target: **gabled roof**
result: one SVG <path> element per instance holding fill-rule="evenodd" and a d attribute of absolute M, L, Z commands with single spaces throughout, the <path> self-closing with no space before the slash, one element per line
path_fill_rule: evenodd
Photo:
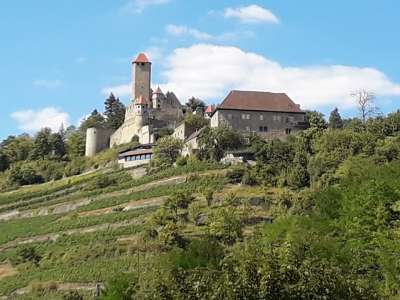
<path fill-rule="evenodd" d="M 239 91 L 235 90 L 231 91 L 221 104 L 216 108 L 219 109 L 246 110 L 267 111 L 286 112 L 299 113 L 303 112 L 297 104 L 296 104 L 284 93 L 259 92 L 255 91 Z"/>
<path fill-rule="evenodd" d="M 211 105 L 207 106 L 207 107 L 205 111 L 205 113 L 212 113 L 213 112 L 215 108 L 214 109 L 214 105 Z"/>
<path fill-rule="evenodd" d="M 134 63 L 150 63 L 150 62 L 147 57 L 144 53 L 140 53 L 135 60 Z"/>
<path fill-rule="evenodd" d="M 160 87 L 158 86 L 155 92 L 153 93 L 158 94 L 162 94 L 163 93 Z"/>
<path fill-rule="evenodd" d="M 142 97 L 144 96 L 140 96 L 135 100 L 135 104 L 138 105 L 142 105 L 146 104 L 146 102 L 144 98 Z"/>

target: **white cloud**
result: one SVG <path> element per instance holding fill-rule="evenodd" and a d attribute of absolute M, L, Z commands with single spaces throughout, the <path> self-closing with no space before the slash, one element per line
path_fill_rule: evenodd
<path fill-rule="evenodd" d="M 251 38 L 255 37 L 255 33 L 251 31 L 237 31 L 225 32 L 221 34 L 216 35 L 212 35 L 208 33 L 197 30 L 198 29 L 188 27 L 183 25 L 178 25 L 170 24 L 165 27 L 166 31 L 169 35 L 177 37 L 191 37 L 200 41 L 215 42 L 223 42 L 230 41 L 241 38 Z"/>
<path fill-rule="evenodd" d="M 166 30 L 168 34 L 179 37 L 184 36 L 190 36 L 196 39 L 201 40 L 209 40 L 213 39 L 213 36 L 207 33 L 199 31 L 199 30 L 185 26 L 182 26 L 170 24 L 166 26 Z"/>
<path fill-rule="evenodd" d="M 345 109 L 353 107 L 355 103 L 349 94 L 355 90 L 364 89 L 372 91 L 378 96 L 400 96 L 400 84 L 392 82 L 386 75 L 377 69 L 338 65 L 322 65 L 298 67 L 284 66 L 263 56 L 250 52 L 246 52 L 236 47 L 220 46 L 205 44 L 200 44 L 187 48 L 179 48 L 167 57 L 164 69 L 161 74 L 162 80 L 160 86 L 165 91 L 174 91 L 182 102 L 193 96 L 216 103 L 220 102 L 229 91 L 234 89 L 267 91 L 274 92 L 285 92 L 297 103 L 307 109 L 315 109 L 335 106 Z M 103 89 L 103 93 L 107 94 L 112 91 L 120 97 L 130 95 L 132 85 L 127 84 Z"/>
<path fill-rule="evenodd" d="M 107 87 L 103 88 L 101 92 L 102 92 L 103 95 L 107 95 L 107 96 L 111 93 L 112 93 L 118 97 L 129 96 L 131 95 L 131 90 L 132 88 L 130 82 L 129 84 L 125 84 L 114 86 Z"/>
<path fill-rule="evenodd" d="M 39 79 L 33 81 L 33 85 L 37 87 L 49 89 L 54 89 L 59 87 L 62 85 L 62 81 L 57 79 L 55 80 Z"/>
<path fill-rule="evenodd" d="M 160 86 L 165 90 L 173 90 L 183 101 L 192 96 L 220 102 L 230 89 L 256 90 L 287 93 L 295 102 L 299 103 L 305 108 L 318 108 L 326 106 L 337 106 L 343 108 L 353 107 L 353 101 L 349 95 L 352 91 L 364 88 L 375 92 L 377 96 L 387 96 L 391 95 L 400 96 L 400 85 L 393 82 L 383 73 L 373 68 L 362 68 L 350 66 L 335 65 L 296 67 L 284 66 L 263 56 L 249 52 L 244 52 L 240 48 L 201 44 L 186 48 L 178 48 L 167 58 L 166 67 L 162 74 L 165 83 Z"/>
<path fill-rule="evenodd" d="M 227 8 L 224 13 L 225 18 L 235 18 L 239 19 L 242 23 L 270 23 L 277 24 L 281 21 L 269 10 L 260 6 L 252 4 L 248 6 L 236 8 Z"/>
<path fill-rule="evenodd" d="M 122 7 L 122 11 L 128 13 L 139 13 L 143 12 L 143 10 L 149 6 L 152 6 L 166 4 L 170 2 L 170 0 L 132 0 L 128 2 Z"/>
<path fill-rule="evenodd" d="M 19 129 L 27 132 L 32 133 L 36 132 L 45 127 L 51 128 L 53 130 L 58 130 L 63 123 L 64 127 L 69 125 L 69 114 L 61 111 L 57 108 L 51 107 L 47 107 L 37 110 L 30 110 L 18 111 L 11 114 L 11 116 L 18 124 Z"/>

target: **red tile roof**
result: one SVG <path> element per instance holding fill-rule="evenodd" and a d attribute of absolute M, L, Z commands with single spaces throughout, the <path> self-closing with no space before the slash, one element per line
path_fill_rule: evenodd
<path fill-rule="evenodd" d="M 214 110 L 214 106 L 212 105 L 210 105 L 206 108 L 205 113 L 212 113 Z"/>
<path fill-rule="evenodd" d="M 135 60 L 134 63 L 148 63 L 150 62 L 147 57 L 144 53 L 140 53 Z"/>
<path fill-rule="evenodd" d="M 146 102 L 144 98 L 142 97 L 144 96 L 140 96 L 135 100 L 135 104 L 138 105 L 142 105 L 146 104 Z"/>
<path fill-rule="evenodd" d="M 219 109 L 249 110 L 266 111 L 293 112 L 298 113 L 303 112 L 297 104 L 296 104 L 284 93 L 259 92 L 253 91 L 239 91 L 235 90 L 230 92 L 223 102 L 216 108 Z"/>

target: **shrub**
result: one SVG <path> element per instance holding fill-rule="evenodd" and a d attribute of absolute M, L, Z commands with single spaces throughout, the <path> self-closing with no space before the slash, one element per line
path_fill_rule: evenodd
<path fill-rule="evenodd" d="M 246 170 L 245 168 L 240 166 L 237 166 L 227 172 L 227 175 L 226 175 L 229 181 L 229 183 L 236 184 L 241 183 Z"/>
<path fill-rule="evenodd" d="M 176 161 L 176 165 L 180 167 L 187 165 L 188 162 L 188 158 L 186 157 L 181 156 L 179 157 L 178 157 Z"/>

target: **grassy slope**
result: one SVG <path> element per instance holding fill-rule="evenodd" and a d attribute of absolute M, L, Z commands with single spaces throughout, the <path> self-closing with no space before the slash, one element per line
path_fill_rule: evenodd
<path fill-rule="evenodd" d="M 69 213 L 11 220 L 0 222 L 0 248 L 7 243 L 45 234 L 57 234 L 73 229 L 82 229 L 93 226 L 126 222 L 124 226 L 105 229 L 88 233 L 67 235 L 63 234 L 54 241 L 45 241 L 9 247 L 0 251 L 0 262 L 11 262 L 18 274 L 0 279 L 0 295 L 8 295 L 14 290 L 25 287 L 35 282 L 75 282 L 84 283 L 103 282 L 117 273 L 135 268 L 137 264 L 138 258 L 129 242 L 121 243 L 118 239 L 127 237 L 132 238 L 142 230 L 141 222 L 156 208 L 145 208 L 124 212 L 115 211 L 111 213 L 103 215 L 79 217 L 78 212 L 90 211 L 122 204 L 128 202 L 161 196 L 167 196 L 177 190 L 185 190 L 191 193 L 199 195 L 206 189 L 221 190 L 224 186 L 224 178 L 220 171 L 205 171 L 206 167 L 197 169 L 206 176 L 186 175 L 191 171 L 197 170 L 185 168 L 171 169 L 153 176 L 146 176 L 140 179 L 132 180 L 126 172 L 116 171 L 111 172 L 107 175 L 116 178 L 116 183 L 102 189 L 93 189 L 87 188 L 101 176 L 100 172 L 85 175 L 41 185 L 23 188 L 15 192 L 0 194 L 0 205 L 11 205 L 9 209 L 15 209 L 14 204 L 18 203 L 18 210 L 25 210 L 35 208 L 44 208 L 55 203 L 66 203 L 84 198 L 90 198 L 96 200 L 89 204 Z M 190 178 L 186 182 L 170 185 L 152 185 L 147 189 L 136 192 L 128 192 L 135 187 L 144 187 L 149 183 L 156 182 L 163 178 L 169 178 L 180 174 L 184 174 Z M 39 266 L 21 261 L 18 251 L 29 246 L 33 246 L 42 258 Z M 54 299 L 58 297 L 52 294 L 31 297 Z M 119 194 L 115 193 L 123 190 L 129 191 Z M 20 297 L 24 299 L 31 299 L 26 295 Z M 70 189 L 75 186 L 79 188 Z"/>

